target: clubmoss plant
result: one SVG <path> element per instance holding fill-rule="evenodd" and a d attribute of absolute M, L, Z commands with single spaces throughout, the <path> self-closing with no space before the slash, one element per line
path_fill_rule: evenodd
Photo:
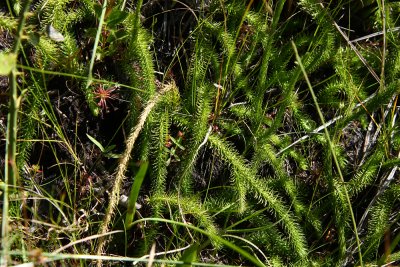
<path fill-rule="evenodd" d="M 12 89 L 25 88 L 27 93 L 12 98 L 10 108 L 0 105 L 0 130 L 3 113 L 10 113 L 7 141 L 16 145 L 7 149 L 13 152 L 5 158 L 6 168 L 1 186 L 4 197 L 2 223 L 19 229 L 7 243 L 12 260 L 18 263 L 42 263 L 67 258 L 67 265 L 89 265 L 92 259 L 100 266 L 108 261 L 141 262 L 154 260 L 154 264 L 211 265 L 298 266 L 386 264 L 399 259 L 398 198 L 399 130 L 399 30 L 400 6 L 397 2 L 359 1 L 323 3 L 315 0 L 287 1 L 143 1 L 39 0 L 29 7 L 28 13 L 23 12 L 22 2 L 7 0 L 7 11 L 0 16 L 0 42 L 13 34 L 21 43 L 16 67 L 25 74 L 10 77 Z M 17 200 L 7 189 L 15 171 L 21 174 Z M 139 165 L 148 161 L 148 171 L 133 181 L 124 177 L 135 177 Z M 128 209 L 119 198 L 134 188 Z M 44 249 L 34 258 L 28 256 L 35 246 Z M 14 17 L 27 13 L 26 27 Z M 134 210 L 133 201 L 138 202 L 143 208 Z M 8 223 L 7 217 L 13 216 L 13 223 Z M 32 231 L 39 237 L 33 240 Z"/>

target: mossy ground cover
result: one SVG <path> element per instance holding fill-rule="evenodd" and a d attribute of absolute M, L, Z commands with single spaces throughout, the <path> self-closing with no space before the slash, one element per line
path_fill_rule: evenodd
<path fill-rule="evenodd" d="M 398 95 L 400 70 L 399 29 L 400 4 L 394 1 L 272 1 L 212 0 L 208 1 L 108 0 L 5 0 L 0 5 L 0 90 L 1 176 L 1 266 L 32 264 L 47 266 L 191 266 L 387 266 L 399 263 L 399 155 L 400 148 Z"/>

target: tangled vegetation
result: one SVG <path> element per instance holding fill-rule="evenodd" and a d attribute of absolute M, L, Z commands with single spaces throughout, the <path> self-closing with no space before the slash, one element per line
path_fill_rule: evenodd
<path fill-rule="evenodd" d="M 376 0 L 334 1 L 298 0 L 204 0 L 200 1 L 154 0 L 6 0 L 0 6 L 0 127 L 2 140 L 1 205 L 1 267 L 29 263 L 46 266 L 145 266 L 386 266 L 400 263 L 399 186 L 400 140 L 398 95 L 400 90 L 400 3 L 393 1 Z"/>

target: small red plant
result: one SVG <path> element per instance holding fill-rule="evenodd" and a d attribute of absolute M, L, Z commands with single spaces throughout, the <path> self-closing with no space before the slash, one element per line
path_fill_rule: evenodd
<path fill-rule="evenodd" d="M 99 85 L 94 92 L 94 98 L 99 99 L 99 101 L 97 104 L 102 110 L 108 112 L 108 108 L 107 103 L 110 99 L 116 99 L 115 95 L 113 92 L 118 89 L 118 86 L 111 87 L 106 89 L 102 86 L 104 85 Z"/>

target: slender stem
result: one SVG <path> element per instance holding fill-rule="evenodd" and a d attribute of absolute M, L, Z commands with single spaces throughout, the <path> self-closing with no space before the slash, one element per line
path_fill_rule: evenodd
<path fill-rule="evenodd" d="M 296 57 L 296 59 L 303 73 L 305 79 L 308 86 L 317 110 L 319 116 L 322 124 L 325 124 L 325 120 L 322 113 L 318 103 L 317 98 L 315 94 L 304 67 L 302 63 L 296 45 L 292 40 L 292 44 Z M 361 244 L 358 235 L 357 226 L 354 214 L 352 208 L 350 198 L 346 188 L 344 189 L 345 195 L 349 209 L 353 226 L 353 228 L 357 244 L 359 256 L 360 265 L 364 267 L 363 263 L 361 249 Z M 333 144 L 330 138 L 329 132 L 328 132 L 327 128 L 324 128 L 325 133 L 334 161 L 336 167 L 341 181 L 345 188 L 345 184 L 342 172 L 337 158 L 334 149 Z"/>
<path fill-rule="evenodd" d="M 9 75 L 10 90 L 9 91 L 10 96 L 9 105 L 9 111 L 7 121 L 6 151 L 5 158 L 4 182 L 2 216 L 1 236 L 2 240 L 1 245 L 2 250 L 0 260 L 0 266 L 7 266 L 8 248 L 9 248 L 8 239 L 8 225 L 9 199 L 9 186 L 11 185 L 16 186 L 18 174 L 16 166 L 16 150 L 17 128 L 17 122 L 18 106 L 19 102 L 17 88 L 17 83 L 16 79 L 17 75 L 17 67 L 14 66 Z M 20 47 L 23 34 L 23 30 L 26 19 L 27 11 L 28 13 L 31 0 L 26 0 L 20 16 L 14 44 L 11 52 L 16 56 Z"/>
<path fill-rule="evenodd" d="M 125 8 L 126 4 L 126 0 L 123 0 L 123 2 L 121 6 L 121 9 L 119 10 L 123 11 Z"/>
<path fill-rule="evenodd" d="M 96 35 L 95 40 L 93 47 L 91 59 L 89 67 L 87 83 L 86 84 L 86 89 L 89 87 L 92 82 L 92 74 L 94 63 L 96 57 L 96 53 L 102 29 L 103 24 L 106 11 L 107 4 L 107 0 L 103 0 L 102 11 Z"/>
<path fill-rule="evenodd" d="M 380 90 L 383 91 L 385 86 L 385 69 L 386 51 L 387 47 L 386 42 L 386 18 L 385 5 L 384 0 L 381 0 L 381 9 L 382 27 L 383 36 L 382 55 L 381 74 L 380 80 L 381 78 L 380 86 Z"/>
<path fill-rule="evenodd" d="M 14 17 L 13 10 L 11 7 L 10 0 L 6 0 L 7 7 L 11 16 Z"/>

